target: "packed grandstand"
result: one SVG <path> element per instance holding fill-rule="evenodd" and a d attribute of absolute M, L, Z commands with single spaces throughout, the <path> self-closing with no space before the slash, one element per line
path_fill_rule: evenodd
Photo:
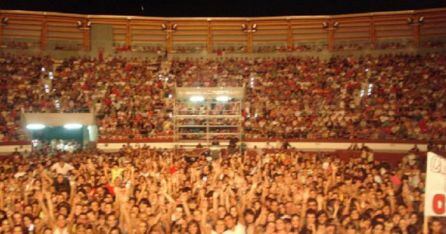
<path fill-rule="evenodd" d="M 398 40 L 381 43 L 304 43 L 288 46 L 282 44 L 259 46 L 248 44 L 208 47 L 200 45 L 163 47 L 158 45 L 134 46 L 116 43 L 107 54 L 102 48 L 87 55 L 75 52 L 91 46 L 76 44 L 65 46 L 58 45 L 52 50 L 69 52 L 65 54 L 34 52 L 47 42 L 31 43 L 4 39 L 0 33 L 2 50 L 0 56 L 0 144 L 33 143 L 33 151 L 21 150 L 0 158 L 0 233 L 87 234 L 137 234 L 160 233 L 186 234 L 387 234 L 446 233 L 445 219 L 425 216 L 426 174 L 426 150 L 446 155 L 446 62 L 445 45 L 441 37 L 423 41 Z M 245 94 L 240 103 L 213 104 L 210 112 L 215 115 L 241 113 L 241 137 L 217 154 L 201 143 L 192 149 L 150 147 L 150 141 L 173 143 L 178 126 L 237 126 L 239 119 L 219 117 L 209 120 L 192 116 L 202 114 L 207 107 L 203 104 L 193 105 L 176 103 L 175 90 L 181 87 L 219 88 L 223 89 L 242 88 Z M 122 147 L 113 153 L 71 139 L 54 139 L 34 145 L 34 136 L 24 125 L 24 113 L 92 113 L 98 130 L 98 142 L 122 142 Z M 412 149 L 390 160 L 378 160 L 373 150 L 362 143 L 373 142 L 413 142 Z M 331 140 L 352 143 L 350 148 L 336 153 L 328 150 L 306 151 L 291 146 L 290 142 L 309 141 L 322 142 Z M 242 144 L 244 140 L 269 142 L 266 148 L 250 148 Z M 218 134 L 229 132 L 221 127 L 214 133 L 213 146 L 220 144 Z M 9 20 L 2 17 L 0 30 L 7 30 Z M 183 131 L 192 141 L 196 129 Z M 174 119 L 175 114 L 190 115 L 189 119 Z M 141 142 L 149 145 L 130 146 L 131 142 Z M 417 144 L 428 146 L 420 150 Z M 277 140 L 280 145 L 269 145 Z M 444 11 L 437 14 L 445 18 Z"/>
<path fill-rule="evenodd" d="M 26 140 L 20 120 L 20 112 L 96 112 L 100 137 L 104 139 L 122 139 L 167 138 L 173 134 L 173 123 L 170 117 L 173 110 L 172 95 L 176 86 L 227 87 L 245 85 L 247 94 L 243 107 L 245 138 L 342 139 L 434 140 L 446 140 L 446 126 L 444 118 L 446 114 L 446 56 L 441 53 L 391 55 L 351 57 L 337 57 L 326 60 L 313 57 L 307 58 L 298 57 L 245 59 L 232 58 L 215 60 L 201 59 L 172 60 L 168 70 L 160 68 L 160 61 L 141 60 L 110 57 L 103 60 L 95 58 L 74 58 L 59 60 L 48 57 L 22 56 L 4 54 L 0 62 L 2 99 L 1 103 L 2 111 L 0 119 L 1 128 L 0 139 L 4 141 Z M 54 70 L 51 90 L 45 88 L 45 77 Z"/>

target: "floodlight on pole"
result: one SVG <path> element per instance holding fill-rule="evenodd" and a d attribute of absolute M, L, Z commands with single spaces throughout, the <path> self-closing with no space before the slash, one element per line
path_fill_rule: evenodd
<path fill-rule="evenodd" d="M 256 32 L 258 28 L 257 25 L 257 24 L 250 25 L 244 24 L 241 25 L 241 30 L 246 33 L 252 33 Z"/>
<path fill-rule="evenodd" d="M 77 28 L 84 30 L 89 30 L 91 28 L 92 24 L 90 20 L 86 21 L 87 22 L 83 22 L 79 20 L 76 22 Z"/>
<path fill-rule="evenodd" d="M 333 28 L 338 28 L 340 25 L 340 23 L 336 21 L 333 23 Z"/>
<path fill-rule="evenodd" d="M 424 17 L 422 16 L 420 17 L 419 17 L 418 21 L 420 24 L 424 23 Z"/>
<path fill-rule="evenodd" d="M 322 22 L 322 28 L 323 28 L 325 29 L 329 27 L 328 22 L 324 21 L 326 22 Z"/>
<path fill-rule="evenodd" d="M 7 17 L 3 17 L 1 20 L 1 25 L 5 25 L 4 26 L 8 25 L 9 21 L 9 18 Z"/>

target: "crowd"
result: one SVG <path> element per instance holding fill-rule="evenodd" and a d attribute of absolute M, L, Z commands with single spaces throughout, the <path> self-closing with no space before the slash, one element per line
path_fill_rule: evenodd
<path fill-rule="evenodd" d="M 38 47 L 38 42 L 34 42 L 14 41 L 10 40 L 12 41 L 7 41 L 2 43 L 0 46 L 0 48 L 5 49 L 17 49 L 24 50 L 32 48 L 34 48 Z"/>
<path fill-rule="evenodd" d="M 446 80 L 445 56 L 438 54 L 430 54 L 423 56 L 401 55 L 388 55 L 377 57 L 362 57 L 357 59 L 348 57 L 336 57 L 326 61 L 315 58 L 302 58 L 294 57 L 270 59 L 266 58 L 253 60 L 241 59 L 211 60 L 189 60 L 173 61 L 171 70 L 179 86 L 233 86 L 237 84 L 245 84 L 246 94 L 243 114 L 245 118 L 245 137 L 250 138 L 333 138 L 350 139 L 354 138 L 365 139 L 397 139 L 442 140 L 446 139 L 444 118 L 446 113 L 444 108 Z"/>
<path fill-rule="evenodd" d="M 82 146 L 79 141 L 67 139 L 62 139 L 42 140 L 38 140 L 34 139 L 36 140 L 32 140 L 32 151 L 38 152 L 40 155 L 40 153 L 44 153 L 48 155 L 53 155 L 58 153 L 59 152 L 74 152 L 82 149 Z"/>
<path fill-rule="evenodd" d="M 247 49 L 245 45 L 241 44 L 237 45 L 218 45 L 214 46 L 213 51 L 213 53 L 215 53 L 218 55 L 231 54 L 243 53 L 246 53 Z"/>
<path fill-rule="evenodd" d="M 113 45 L 115 54 L 123 53 L 127 52 L 130 53 L 134 52 L 150 54 L 155 54 L 160 55 L 164 54 L 165 50 L 162 45 L 155 45 L 135 44 L 131 46 L 126 45 L 121 43 L 117 43 Z"/>
<path fill-rule="evenodd" d="M 54 50 L 67 51 L 78 51 L 82 50 L 82 46 L 84 46 L 80 43 L 74 43 L 70 44 L 58 44 L 54 45 Z"/>
<path fill-rule="evenodd" d="M 46 234 L 91 233 L 127 233 L 144 234 L 148 233 L 207 234 L 253 234 L 266 233 L 277 234 L 302 233 L 324 234 L 335 233 L 355 234 L 422 233 L 424 227 L 429 229 L 429 233 L 444 233 L 444 224 L 438 219 L 423 219 L 424 179 L 423 159 L 416 156 L 394 168 L 374 160 L 371 154 L 363 151 L 362 156 L 343 161 L 331 154 L 321 153 L 306 153 L 293 150 L 251 150 L 243 153 L 223 154 L 214 160 L 204 153 L 175 154 L 173 150 L 125 147 L 115 154 L 96 151 L 83 151 L 72 153 L 62 153 L 52 158 L 34 151 L 30 156 L 14 155 L 3 160 L 0 167 L 0 233 L 42 233 Z"/>
<path fill-rule="evenodd" d="M 6 55 L 0 59 L 0 87 L 1 92 L 0 141 L 13 141 L 26 139 L 20 124 L 20 116 L 22 112 L 82 112 L 95 111 L 101 136 L 109 138 L 147 137 L 149 135 L 155 135 L 159 136 L 171 134 L 171 122 L 168 118 L 168 113 L 172 107 L 171 101 L 167 97 L 172 93 L 173 81 L 169 81 L 159 78 L 160 62 L 155 60 L 135 60 L 116 57 L 107 59 L 73 58 L 60 61 L 54 60 L 48 57 L 30 57 Z"/>
<path fill-rule="evenodd" d="M 203 103 L 205 104 L 197 103 L 190 103 L 190 101 L 185 101 L 177 102 L 176 105 L 177 110 L 176 114 L 181 115 L 207 115 L 205 114 L 214 115 L 236 115 L 240 113 L 240 102 L 219 102 L 214 100 L 209 103 Z"/>
<path fill-rule="evenodd" d="M 186 54 L 199 53 L 206 51 L 206 45 L 204 44 L 195 44 L 197 45 L 192 44 L 190 45 L 180 45 L 174 46 L 172 53 Z"/>
<path fill-rule="evenodd" d="M 320 52 L 326 49 L 327 49 L 327 44 L 322 42 L 317 42 L 319 43 L 314 43 L 310 44 L 310 43 L 301 44 L 297 43 L 290 47 L 289 47 L 285 45 L 254 45 L 253 51 L 256 53 L 272 53 L 276 52 L 280 53 L 287 52 Z"/>
<path fill-rule="evenodd" d="M 390 55 L 354 57 L 333 57 L 327 60 L 311 57 L 259 58 L 255 59 L 237 58 L 215 59 L 193 59 L 173 60 L 168 69 L 161 69 L 162 62 L 158 59 L 151 60 L 127 59 L 119 57 L 97 58 L 74 58 L 57 61 L 49 57 L 32 57 L 5 55 L 0 59 L 0 90 L 2 94 L 0 102 L 0 141 L 24 140 L 25 136 L 20 127 L 20 113 L 25 112 L 78 112 L 95 111 L 101 139 L 153 138 L 170 137 L 173 133 L 173 98 L 174 86 L 235 87 L 244 86 L 246 93 L 243 108 L 245 138 L 299 138 L 322 139 L 332 138 L 341 139 L 446 140 L 446 78 L 446 55 L 433 53 L 422 55 Z"/>

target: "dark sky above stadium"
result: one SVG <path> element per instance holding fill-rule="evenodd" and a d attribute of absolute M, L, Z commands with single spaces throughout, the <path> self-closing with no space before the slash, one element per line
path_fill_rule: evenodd
<path fill-rule="evenodd" d="M 231 17 L 244 16 L 248 17 L 263 16 L 302 15 L 335 14 L 355 13 L 379 11 L 405 10 L 444 7 L 446 7 L 446 0 L 268 0 L 241 0 L 237 1 L 229 0 L 221 1 L 223 0 L 150 0 L 0 0 L 0 9 L 44 11 L 71 13 L 94 14 L 127 15 L 156 16 L 187 17 Z"/>

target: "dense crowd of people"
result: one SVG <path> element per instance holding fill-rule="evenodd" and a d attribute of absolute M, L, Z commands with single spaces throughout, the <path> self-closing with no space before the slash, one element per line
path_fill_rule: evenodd
<path fill-rule="evenodd" d="M 173 123 L 172 119 L 174 86 L 187 86 L 222 87 L 245 86 L 246 92 L 243 112 L 245 138 L 251 138 L 370 139 L 383 139 L 446 140 L 446 134 L 446 78 L 446 58 L 443 54 L 366 56 L 360 57 L 334 57 L 327 60 L 311 57 L 258 58 L 254 59 L 231 58 L 210 60 L 206 59 L 194 59 L 172 60 L 168 69 L 161 69 L 161 59 L 145 60 L 116 57 L 100 58 L 73 58 L 58 61 L 49 57 L 35 57 L 4 55 L 0 60 L 0 90 L 2 94 L 0 102 L 0 141 L 24 140 L 25 136 L 20 126 L 20 116 L 22 112 L 78 112 L 95 111 L 101 139 L 160 138 L 173 136 Z"/>
<path fill-rule="evenodd" d="M 208 234 L 254 234 L 265 233 L 278 234 L 301 233 L 326 234 L 333 233 L 360 234 L 432 233 L 439 234 L 445 231 L 442 221 L 435 219 L 428 220 L 423 218 L 424 180 L 423 158 L 416 155 L 404 160 L 396 168 L 374 160 L 371 151 L 363 151 L 360 157 L 344 161 L 331 154 L 323 153 L 312 153 L 277 149 L 263 150 L 255 149 L 241 153 L 223 154 L 213 159 L 200 151 L 175 154 L 173 150 L 125 147 L 116 153 L 105 153 L 97 151 L 80 151 L 73 153 L 61 153 L 54 157 L 49 157 L 44 153 L 34 152 L 26 158 L 18 154 L 4 159 L 0 166 L 0 233 L 39 233 L 50 234 L 87 233 L 133 233 L 142 234 L 151 233 Z"/>
<path fill-rule="evenodd" d="M 242 59 L 210 60 L 190 60 L 174 61 L 171 70 L 179 86 L 230 86 L 245 85 L 247 91 L 244 105 L 245 133 L 246 138 L 288 138 L 399 139 L 445 139 L 445 111 L 443 107 L 446 99 L 444 89 L 446 83 L 445 56 L 437 54 L 430 54 L 425 56 L 391 55 L 377 57 L 347 58 L 337 57 L 326 61 L 315 58 L 304 58 L 292 57 L 277 59 L 262 59 L 250 60 Z"/>
<path fill-rule="evenodd" d="M 100 59 L 80 58 L 57 61 L 53 60 L 48 57 L 30 57 L 6 55 L 1 60 L 0 68 L 2 99 L 0 104 L 2 112 L 0 118 L 0 140 L 5 141 L 23 140 L 25 136 L 20 125 L 20 113 L 25 112 L 82 112 L 95 111 L 101 135 L 110 138 L 127 138 L 131 136 L 171 134 L 171 122 L 168 118 L 168 113 L 172 107 L 171 102 L 167 99 L 167 95 L 172 93 L 173 81 L 167 81 L 158 77 L 159 61 L 146 60 L 141 61 L 118 58 Z"/>

